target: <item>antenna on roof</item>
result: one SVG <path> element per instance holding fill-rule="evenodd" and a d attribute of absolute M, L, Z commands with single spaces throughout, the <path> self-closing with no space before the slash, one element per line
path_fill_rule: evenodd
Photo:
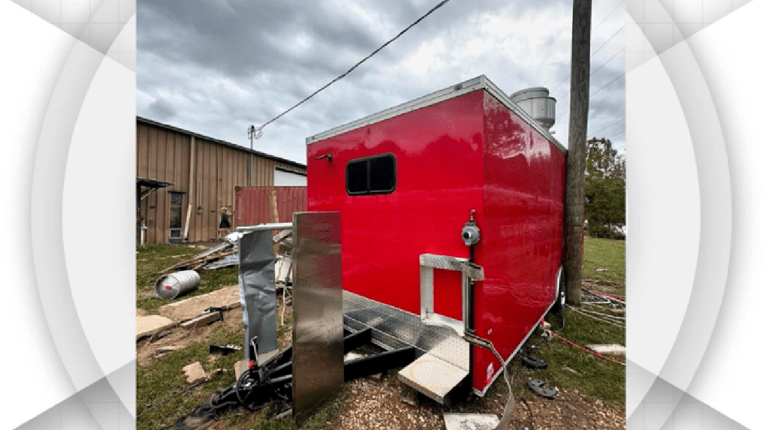
<path fill-rule="evenodd" d="M 253 140 L 260 138 L 263 134 L 263 127 L 265 126 L 255 127 L 254 125 L 250 125 L 248 129 L 248 136 L 250 140 L 250 148 L 249 173 L 248 185 L 253 186 L 252 176 L 253 166 Z"/>

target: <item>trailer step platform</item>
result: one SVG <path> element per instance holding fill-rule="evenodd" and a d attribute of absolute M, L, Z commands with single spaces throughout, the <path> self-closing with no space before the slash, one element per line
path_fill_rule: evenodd
<path fill-rule="evenodd" d="M 405 347 L 414 347 L 416 358 L 398 373 L 400 380 L 432 399 L 442 404 L 449 402 L 448 395 L 469 375 L 470 363 L 470 348 L 468 343 L 452 329 L 448 327 L 424 324 L 419 316 L 366 298 L 343 290 L 344 327 L 353 334 L 370 328 L 372 335 L 371 342 L 389 351 L 399 350 Z"/>
<path fill-rule="evenodd" d="M 469 374 L 468 370 L 463 369 L 434 356 L 428 353 L 426 353 L 399 372 L 398 377 L 402 382 L 441 404 L 445 404 L 447 397 Z"/>

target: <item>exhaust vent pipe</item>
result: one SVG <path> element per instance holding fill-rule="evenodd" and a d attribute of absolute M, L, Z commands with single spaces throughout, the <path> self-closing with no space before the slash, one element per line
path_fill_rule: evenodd
<path fill-rule="evenodd" d="M 534 87 L 518 91 L 510 95 L 511 100 L 527 113 L 539 124 L 548 131 L 554 125 L 556 116 L 555 107 L 556 103 L 556 99 L 549 96 L 549 90 L 544 87 Z"/>

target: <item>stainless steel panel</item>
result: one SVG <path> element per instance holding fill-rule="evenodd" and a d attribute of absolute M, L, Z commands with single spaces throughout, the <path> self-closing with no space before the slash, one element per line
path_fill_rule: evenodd
<path fill-rule="evenodd" d="M 339 212 L 305 212 L 294 214 L 293 222 L 295 243 L 293 253 L 294 265 L 293 382 L 293 415 L 297 424 L 301 424 L 325 401 L 336 395 L 344 382 L 343 365 L 343 333 L 341 263 L 341 216 Z"/>

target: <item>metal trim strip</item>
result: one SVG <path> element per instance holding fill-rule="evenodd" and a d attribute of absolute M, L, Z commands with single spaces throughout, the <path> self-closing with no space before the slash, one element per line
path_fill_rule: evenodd
<path fill-rule="evenodd" d="M 518 346 L 512 353 L 505 362 L 505 366 L 508 366 L 511 361 L 530 337 L 536 329 L 539 324 L 533 325 L 533 327 L 522 341 Z M 480 397 L 484 397 L 484 396 L 499 376 L 503 371 L 503 368 L 499 368 L 498 370 L 491 380 L 485 387 L 482 392 L 472 387 L 472 392 Z M 553 301 L 545 311 L 539 318 L 538 321 L 540 321 L 548 313 L 555 302 Z"/>
<path fill-rule="evenodd" d="M 426 107 L 485 87 L 484 76 L 482 75 L 477 77 L 404 103 L 329 130 L 309 137 L 306 140 L 307 145 L 365 126 L 377 123 L 405 113 Z"/>
<path fill-rule="evenodd" d="M 518 106 L 485 75 L 481 75 L 410 101 L 379 112 L 306 138 L 307 145 L 354 130 L 361 127 L 373 124 L 419 109 L 472 92 L 479 89 L 484 89 L 491 95 L 508 108 L 550 142 L 563 152 L 567 154 L 567 149 L 529 115 Z"/>

